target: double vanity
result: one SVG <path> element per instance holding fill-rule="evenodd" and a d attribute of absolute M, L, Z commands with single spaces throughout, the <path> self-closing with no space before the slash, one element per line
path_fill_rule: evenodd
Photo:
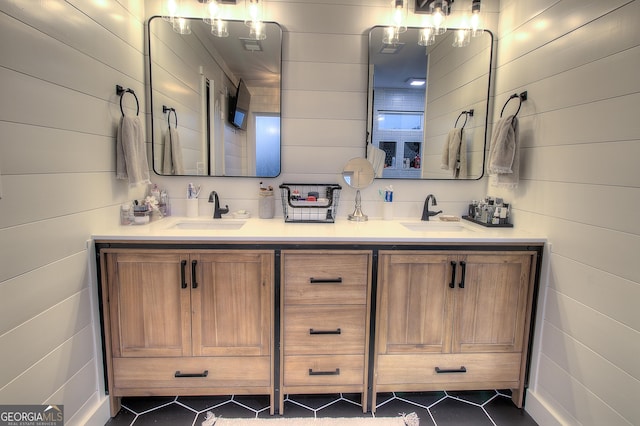
<path fill-rule="evenodd" d="M 378 221 L 356 222 L 339 219 L 333 224 L 286 223 L 277 220 L 249 219 L 169 218 L 143 226 L 119 227 L 94 235 L 98 266 L 101 316 L 104 335 L 105 377 L 113 416 L 119 410 L 121 396 L 269 394 L 271 414 L 283 413 L 286 394 L 361 393 L 363 411 L 375 411 L 378 392 L 491 389 L 511 389 L 515 405 L 522 406 L 527 380 L 528 356 L 544 239 L 512 228 L 486 228 L 467 222 Z"/>

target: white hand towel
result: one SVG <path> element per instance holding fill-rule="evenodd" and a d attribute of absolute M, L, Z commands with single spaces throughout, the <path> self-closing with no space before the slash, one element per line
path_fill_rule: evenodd
<path fill-rule="evenodd" d="M 146 152 L 141 123 L 137 116 L 129 117 L 124 115 L 120 121 L 117 131 L 116 140 L 116 179 L 129 180 L 129 186 L 134 187 L 143 184 L 150 184 L 149 169 Z"/>
<path fill-rule="evenodd" d="M 460 139 L 460 143 L 458 147 L 458 154 L 457 156 L 458 160 L 457 165 L 457 169 L 456 173 L 454 177 L 460 179 L 464 179 L 468 177 L 467 154 L 466 134 L 462 128 L 461 130 Z"/>
<path fill-rule="evenodd" d="M 512 116 L 501 119 L 495 124 L 490 146 L 488 167 L 489 175 L 493 177 L 492 186 L 510 188 L 517 188 L 519 180 L 519 143 L 518 139 L 519 125 L 517 117 Z"/>
<path fill-rule="evenodd" d="M 184 175 L 184 165 L 181 145 L 177 129 L 173 128 L 169 128 L 165 134 L 164 144 L 163 173 L 171 175 Z"/>
<path fill-rule="evenodd" d="M 375 176 L 377 178 L 381 178 L 383 173 L 386 154 L 384 151 L 376 147 L 369 143 L 367 147 L 367 158 L 371 163 L 373 167 Z"/>
<path fill-rule="evenodd" d="M 464 150 L 464 158 L 462 158 L 462 152 L 461 148 L 462 142 L 462 130 L 458 128 L 453 128 L 448 134 L 443 147 L 441 159 L 441 168 L 445 170 L 451 170 L 453 178 L 459 177 L 460 165 L 457 160 L 464 161 L 464 173 L 466 178 L 466 147 Z"/>

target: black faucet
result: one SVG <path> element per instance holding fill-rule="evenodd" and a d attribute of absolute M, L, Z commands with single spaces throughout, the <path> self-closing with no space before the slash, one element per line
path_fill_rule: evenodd
<path fill-rule="evenodd" d="M 214 219 L 218 219 L 222 217 L 220 216 L 229 212 L 229 208 L 228 205 L 225 205 L 225 208 L 220 208 L 219 199 L 218 194 L 214 191 L 213 190 L 210 194 L 208 201 L 210 203 L 214 203 L 213 216 Z"/>
<path fill-rule="evenodd" d="M 435 212 L 437 211 L 430 211 L 429 208 L 429 200 L 432 200 L 432 204 L 433 206 L 437 206 L 437 202 L 435 197 L 433 194 L 429 194 L 426 198 L 423 209 L 421 220 L 424 221 L 429 221 L 429 218 L 438 214 L 442 213 L 442 210 Z"/>

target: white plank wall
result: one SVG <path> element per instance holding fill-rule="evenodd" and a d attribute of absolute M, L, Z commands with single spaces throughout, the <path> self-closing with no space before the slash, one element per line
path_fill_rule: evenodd
<path fill-rule="evenodd" d="M 489 185 L 488 190 L 513 200 L 516 225 L 538 230 L 547 235 L 551 243 L 546 300 L 541 305 L 532 380 L 526 408 L 542 424 L 619 425 L 640 425 L 637 396 L 640 392 L 640 369 L 636 360 L 640 349 L 640 318 L 636 311 L 640 294 L 640 273 L 637 264 L 640 251 L 640 227 L 635 214 L 640 208 L 640 172 L 637 161 L 640 156 L 640 127 L 637 116 L 640 88 L 637 72 L 640 66 L 640 1 L 613 1 L 550 0 L 538 2 L 502 0 L 500 6 L 500 28 L 494 114 L 498 113 L 505 99 L 512 93 L 528 90 L 529 99 L 523 106 L 520 114 L 522 153 L 521 184 L 516 191 L 496 191 Z"/>
<path fill-rule="evenodd" d="M 103 424 L 108 415 L 101 386 L 102 364 L 96 327 L 95 283 L 91 281 L 87 241 L 93 230 L 108 223 L 117 224 L 118 205 L 132 196 L 124 182 L 115 180 L 115 127 L 120 114 L 115 84 L 134 89 L 138 95 L 144 118 L 145 104 L 143 29 L 144 9 L 139 1 L 92 2 L 84 0 L 48 1 L 7 0 L 0 3 L 0 36 L 3 41 L 0 69 L 3 93 L 0 108 L 0 167 L 2 171 L 3 195 L 0 204 L 0 404 L 65 404 L 65 425 Z M 135 103 L 129 100 L 124 104 L 130 114 Z"/>

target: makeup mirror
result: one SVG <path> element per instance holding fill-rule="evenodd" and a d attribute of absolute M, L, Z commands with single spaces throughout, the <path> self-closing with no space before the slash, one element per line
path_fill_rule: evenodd
<path fill-rule="evenodd" d="M 343 179 L 347 185 L 357 190 L 355 201 L 355 211 L 347 217 L 352 221 L 368 221 L 368 216 L 363 213 L 361 207 L 361 198 L 360 189 L 363 189 L 369 186 L 374 180 L 374 169 L 370 162 L 364 158 L 353 158 L 346 163 L 343 172 Z"/>

